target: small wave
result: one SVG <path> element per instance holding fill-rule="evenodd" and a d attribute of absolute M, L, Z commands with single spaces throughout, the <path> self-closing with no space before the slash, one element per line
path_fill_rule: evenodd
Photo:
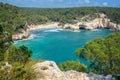
<path fill-rule="evenodd" d="M 64 31 L 64 29 L 57 29 L 60 31 Z"/>
<path fill-rule="evenodd" d="M 75 30 L 72 32 L 80 32 L 80 30 Z"/>
<path fill-rule="evenodd" d="M 36 35 L 32 34 L 28 37 L 28 38 L 20 40 L 17 41 L 21 41 L 30 40 L 36 37 Z"/>
<path fill-rule="evenodd" d="M 66 29 L 62 29 L 59 31 L 63 31 L 72 32 L 82 32 L 79 30 L 74 30 Z"/>
<path fill-rule="evenodd" d="M 30 37 L 25 39 L 14 41 L 12 42 L 15 44 L 16 44 L 22 41 L 30 40 L 36 37 L 36 35 L 32 34 L 29 36 Z"/>
<path fill-rule="evenodd" d="M 36 37 L 36 35 L 35 34 L 31 34 L 29 38 L 27 39 L 32 39 Z"/>
<path fill-rule="evenodd" d="M 17 44 L 19 42 L 17 41 L 13 41 L 13 44 Z"/>
<path fill-rule="evenodd" d="M 49 30 L 45 30 L 44 32 L 59 32 L 61 30 L 57 29 L 53 29 Z"/>
<path fill-rule="evenodd" d="M 94 30 L 90 30 L 93 31 L 98 31 L 100 29 L 92 29 Z"/>

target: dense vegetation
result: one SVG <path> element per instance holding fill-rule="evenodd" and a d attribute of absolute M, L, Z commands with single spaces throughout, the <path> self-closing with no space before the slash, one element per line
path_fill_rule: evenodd
<path fill-rule="evenodd" d="M 107 15 L 107 17 L 111 19 L 111 21 L 115 22 L 116 23 L 120 23 L 120 8 L 116 8 L 102 7 L 84 7 L 68 8 L 52 8 L 54 9 L 49 8 L 45 9 L 46 8 L 21 8 L 14 6 L 8 4 L 0 3 L 0 23 L 4 28 L 6 30 L 13 34 L 13 33 L 20 32 L 22 28 L 23 29 L 25 29 L 28 27 L 25 25 L 30 24 L 28 25 L 33 24 L 43 24 L 51 22 L 60 22 L 61 25 L 64 25 L 66 23 L 75 23 L 82 20 L 82 21 L 86 21 L 99 17 L 98 13 L 103 13 Z"/>
<path fill-rule="evenodd" d="M 32 60 L 30 58 L 31 51 L 26 47 L 24 46 L 20 46 L 22 47 L 17 48 L 10 43 L 12 43 L 12 39 L 11 38 L 2 27 L 1 25 L 0 27 L 0 80 L 28 80 L 32 79 L 34 75 L 33 74 L 29 69 L 30 69 L 30 66 L 26 68 L 25 67 L 27 66 L 28 62 L 31 62 Z"/>
<path fill-rule="evenodd" d="M 105 13 L 109 19 L 110 18 L 113 22 L 118 23 L 120 23 L 120 8 L 91 7 L 71 8 L 67 8 L 63 9 L 59 8 L 51 9 L 47 9 L 23 8 L 18 8 L 18 7 L 7 4 L 0 3 L 0 79 L 3 80 L 29 80 L 33 78 L 34 77 L 33 73 L 29 70 L 31 66 L 30 63 L 34 64 L 36 62 L 31 61 L 30 56 L 31 52 L 27 47 L 23 46 L 22 46 L 18 48 L 12 45 L 12 36 L 10 35 L 17 33 L 22 31 L 20 30 L 26 30 L 27 27 L 26 24 L 44 24 L 50 22 L 60 22 L 62 25 L 66 23 L 75 23 L 80 20 L 81 20 L 82 17 L 86 16 L 90 16 L 90 19 L 94 19 L 94 18 L 98 17 L 98 13 Z M 120 39 L 120 35 L 118 32 L 117 34 L 113 34 L 104 39 L 97 39 L 90 42 L 86 44 L 83 48 L 79 49 L 76 50 L 77 56 L 84 58 L 89 61 L 90 61 L 91 65 L 90 64 L 91 71 L 102 74 L 116 74 L 120 73 L 120 68 L 119 70 L 120 62 Z M 68 61 L 60 64 L 61 70 L 71 70 L 71 69 L 79 71 L 86 71 L 86 67 L 79 62 L 77 61 L 71 61 L 73 62 Z M 87 21 L 88 18 L 85 18 L 84 21 Z M 8 66 L 9 64 L 9 68 Z"/>
<path fill-rule="evenodd" d="M 57 8 L 53 9 L 49 8 L 48 9 L 32 8 L 24 8 L 21 12 L 22 14 L 26 14 L 23 16 L 26 17 L 27 20 L 29 24 L 33 23 L 38 24 L 38 23 L 40 24 L 48 22 L 59 22 L 63 24 L 68 23 L 76 23 L 78 21 L 83 20 L 81 21 L 86 21 L 99 17 L 98 13 L 103 13 L 107 15 L 107 17 L 111 19 L 111 21 L 115 22 L 116 23 L 120 23 L 120 8 L 116 8 L 102 7 L 80 7 L 76 8 Z M 86 16 L 90 16 L 83 19 L 80 18 L 84 17 Z"/>
<path fill-rule="evenodd" d="M 76 49 L 76 54 L 79 58 L 83 58 L 84 59 L 90 63 L 91 64 L 87 66 L 89 67 L 87 67 L 83 64 L 78 61 L 69 61 L 63 62 L 59 64 L 59 68 L 64 71 L 73 70 L 75 70 L 81 72 L 92 72 L 98 74 L 108 75 L 111 74 L 116 77 L 116 80 L 119 80 L 120 66 L 120 32 L 116 33 L 114 33 L 105 38 L 106 39 L 100 38 L 96 39 L 91 41 L 87 43 L 86 44 L 84 47 Z"/>
<path fill-rule="evenodd" d="M 65 61 L 67 62 L 63 62 L 59 64 L 59 68 L 63 71 L 74 70 L 81 72 L 87 72 L 87 67 L 83 64 L 82 64 L 78 61 Z"/>
<path fill-rule="evenodd" d="M 112 34 L 104 39 L 98 38 L 100 39 L 96 39 L 87 43 L 83 48 L 80 48 L 76 50 L 76 55 L 87 60 L 91 63 L 89 67 L 90 67 L 90 71 L 92 71 L 96 73 L 103 74 L 108 75 L 106 74 L 111 74 L 115 75 L 120 73 L 120 33 L 115 33 L 113 34 Z"/>
<path fill-rule="evenodd" d="M 19 8 L 15 6 L 10 5 L 8 4 L 0 3 L 0 24 L 3 28 L 3 29 L 9 33 L 13 34 L 17 32 L 20 32 L 22 28 L 23 29 L 26 29 L 24 20 L 22 20 L 22 14 L 19 13 L 20 8 Z"/>
<path fill-rule="evenodd" d="M 16 32 L 20 31 L 20 29 L 25 29 L 23 21 L 21 19 L 21 14 L 19 14 L 19 8 L 18 8 L 14 6 L 10 6 L 12 5 L 0 3 L 0 80 L 32 80 L 34 76 L 35 76 L 31 70 L 31 63 L 32 65 L 36 62 L 34 60 L 33 62 L 30 58 L 31 51 L 26 47 L 24 46 L 22 46 L 18 48 L 12 45 L 12 34 L 14 34 Z"/>

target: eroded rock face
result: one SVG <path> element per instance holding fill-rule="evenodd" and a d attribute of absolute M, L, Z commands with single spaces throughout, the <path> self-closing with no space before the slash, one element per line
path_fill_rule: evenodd
<path fill-rule="evenodd" d="M 39 72 L 45 74 L 45 77 L 43 79 L 41 78 L 36 79 L 38 80 L 55 80 L 53 79 L 59 78 L 65 75 L 64 74 L 61 70 L 60 72 L 60 70 L 57 66 L 55 62 L 51 61 L 46 61 L 44 62 L 35 64 L 33 67 L 33 68 L 36 74 L 37 73 Z M 37 77 L 39 77 L 38 75 Z"/>
<path fill-rule="evenodd" d="M 95 19 L 87 22 L 83 21 L 81 21 L 76 24 L 66 24 L 61 28 L 65 29 L 78 30 L 90 30 L 94 29 L 103 28 L 111 29 L 116 31 L 120 31 L 120 24 L 116 24 L 110 21 L 110 19 L 106 18 L 107 17 L 103 14 L 100 14 L 100 17 L 99 18 L 95 18 Z"/>
<path fill-rule="evenodd" d="M 95 18 L 94 20 L 89 21 L 89 19 L 86 23 L 86 21 L 82 21 L 82 20 L 75 24 L 66 24 L 63 26 L 58 26 L 58 23 L 55 23 L 47 25 L 35 25 L 37 26 L 33 25 L 28 26 L 29 29 L 32 30 L 36 29 L 49 28 L 53 26 L 56 26 L 56 28 L 62 28 L 63 29 L 76 31 L 79 30 L 91 30 L 101 28 L 111 29 L 115 31 L 120 31 L 120 24 L 116 24 L 110 21 L 110 19 L 106 18 L 106 15 L 104 14 L 100 14 L 100 17 L 99 18 Z M 17 33 L 12 36 L 13 40 L 20 40 L 26 38 L 28 38 L 30 34 L 29 35 L 29 30 L 22 30 L 22 32 L 21 33 Z"/>
<path fill-rule="evenodd" d="M 80 30 L 86 30 L 86 28 L 87 26 L 83 24 L 80 24 L 79 27 Z"/>
<path fill-rule="evenodd" d="M 120 31 L 120 24 L 118 24 L 118 25 L 112 22 L 110 22 L 108 26 L 111 27 L 109 28 L 115 31 Z"/>
<path fill-rule="evenodd" d="M 30 35 L 28 30 L 22 30 L 22 31 L 13 35 L 12 34 L 12 39 L 15 40 L 19 40 L 24 39 L 29 37 L 29 35 Z"/>
<path fill-rule="evenodd" d="M 79 26 L 78 28 L 77 24 L 66 24 L 61 28 L 65 29 L 74 30 L 79 30 Z"/>
<path fill-rule="evenodd" d="M 45 62 L 35 64 L 32 68 L 33 68 L 35 73 L 38 73 L 39 72 L 44 74 L 44 77 L 41 77 L 39 78 L 40 75 L 37 76 L 37 80 L 114 80 L 111 75 L 106 76 L 98 75 L 92 73 L 86 74 L 88 73 L 78 72 L 73 70 L 65 72 L 61 71 L 57 66 L 55 62 L 51 61 L 43 61 Z"/>

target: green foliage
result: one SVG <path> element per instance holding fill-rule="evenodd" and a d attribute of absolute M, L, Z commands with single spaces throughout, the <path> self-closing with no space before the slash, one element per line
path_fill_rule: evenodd
<path fill-rule="evenodd" d="M 78 61 L 65 61 L 67 62 L 63 62 L 59 64 L 59 68 L 63 71 L 74 70 L 81 72 L 87 72 L 87 67 L 83 64 L 82 64 Z"/>
<path fill-rule="evenodd" d="M 108 18 L 110 18 L 112 22 L 114 22 L 118 24 L 120 23 L 120 13 L 119 15 L 120 11 L 120 8 L 106 8 L 108 7 L 101 9 L 101 12 L 106 14 Z"/>
<path fill-rule="evenodd" d="M 29 25 L 30 23 L 31 25 L 31 22 L 38 24 L 46 22 L 60 22 L 61 24 L 70 23 L 77 23 L 75 22 L 81 20 L 82 17 L 88 16 L 90 16 L 85 18 L 81 21 L 88 21 L 98 17 L 100 16 L 97 14 L 101 13 L 105 13 L 107 16 L 107 17 L 111 19 L 111 21 L 115 22 L 116 23 L 120 23 L 120 8 L 116 8 L 102 7 L 80 7 L 76 8 L 57 8 L 53 9 L 49 8 L 45 9 L 39 8 L 24 8 L 19 12 L 22 14 L 24 14 L 24 19 L 25 17 Z M 40 17 L 41 19 L 38 18 Z"/>
<path fill-rule="evenodd" d="M 21 16 L 23 15 L 19 13 L 20 8 L 19 8 L 15 6 L 10 5 L 8 4 L 0 3 L 0 25 L 2 25 L 3 29 L 9 33 L 13 33 L 11 34 L 15 33 L 16 28 L 17 28 L 21 25 L 23 25 L 24 28 L 25 26 L 24 27 L 25 23 Z"/>
<path fill-rule="evenodd" d="M 76 55 L 87 60 L 92 64 L 90 66 L 91 70 L 91 71 L 96 72 L 102 74 L 119 74 L 120 72 L 119 65 L 120 67 L 120 33 L 116 33 L 112 34 L 104 39 L 96 39 L 87 43 L 84 47 L 76 50 Z"/>
<path fill-rule="evenodd" d="M 17 63 L 25 64 L 29 58 L 31 53 L 31 52 L 28 48 L 24 46 L 19 46 L 21 47 L 17 48 L 14 46 L 10 46 L 6 52 L 5 53 L 5 57 L 4 55 L 5 61 L 6 61 L 10 63 L 19 62 Z"/>
<path fill-rule="evenodd" d="M 17 19 L 15 18 L 19 18 L 17 10 L 18 8 L 15 7 L 7 4 L 0 3 L 0 80 L 32 80 L 34 75 L 33 71 L 30 70 L 32 69 L 24 69 L 25 66 L 30 57 L 31 52 L 27 47 L 23 46 L 22 46 L 18 48 L 14 46 L 10 43 L 12 43 L 12 37 L 11 35 L 15 32 L 14 30 L 18 31 L 20 29 L 26 29 L 23 26 L 21 21 L 17 20 L 19 22 L 15 22 L 13 21 Z"/>
<path fill-rule="evenodd" d="M 18 64 L 20 63 L 15 62 L 12 66 L 12 67 L 7 66 L 5 65 L 6 63 L 0 65 L 0 66 L 4 66 L 4 68 L 2 69 L 0 69 L 0 79 L 3 80 L 34 80 L 35 78 L 35 73 L 34 75 L 32 68 L 31 70 L 25 69 L 24 70 L 24 65 Z"/>
<path fill-rule="evenodd" d="M 0 24 L 0 61 L 4 60 L 4 53 L 7 49 L 9 46 L 10 44 L 11 46 L 11 43 L 12 39 L 10 33 L 6 32 Z"/>
<path fill-rule="evenodd" d="M 29 59 L 30 57 L 31 51 L 26 47 L 24 46 L 20 46 L 22 47 L 17 48 L 14 46 L 10 45 L 5 52 L 2 53 L 2 57 L 3 56 L 0 62 L 1 63 L 0 66 L 0 79 L 5 80 L 34 80 L 32 79 L 36 76 L 35 75 L 32 70 L 31 67 L 33 64 L 29 65 L 30 66 L 26 68 L 27 64 L 28 61 L 30 64 L 31 60 Z M 8 62 L 9 66 L 5 64 L 7 63 L 5 62 Z"/>
<path fill-rule="evenodd" d="M 0 67 L 0 79 L 3 80 L 34 80 L 35 76 L 35 74 L 33 72 L 31 66 L 34 64 L 28 65 L 30 66 L 26 68 L 27 64 L 27 62 L 34 62 L 29 59 L 30 57 L 31 52 L 27 47 L 23 46 L 22 46 L 18 48 L 17 48 L 14 46 L 10 45 L 5 52 L 1 53 L 4 54 L 1 56 L 4 56 L 2 60 L 1 58 L 0 64 L 1 62 Z M 8 62 L 8 65 L 6 65 L 6 62 Z M 34 63 L 35 65 L 35 62 Z"/>
<path fill-rule="evenodd" d="M 45 8 L 21 8 L 14 6 L 8 4 L 0 3 L 0 23 L 4 28 L 7 32 L 9 32 L 13 34 L 17 32 L 27 28 L 26 24 L 30 25 L 31 24 L 43 24 L 51 22 L 60 22 L 60 25 L 63 25 L 67 23 L 71 23 L 73 24 L 77 22 L 77 21 L 81 21 L 81 20 L 82 19 L 82 22 L 83 21 L 89 21 L 93 19 L 98 17 L 99 15 L 97 14 L 101 13 L 105 13 L 107 16 L 107 17 L 111 19 L 111 21 L 112 21 L 118 24 L 120 23 L 120 8 L 116 8 L 100 7 L 85 7 L 69 8 L 52 8 L 54 9 L 49 8 L 43 9 Z M 84 19 L 83 20 L 82 18 L 84 17 Z"/>
<path fill-rule="evenodd" d="M 59 8 L 51 9 L 27 8 L 18 8 L 18 7 L 7 4 L 1 3 L 0 1 L 0 78 L 2 80 L 30 80 L 32 79 L 34 75 L 28 68 L 28 65 L 30 68 L 33 63 L 34 65 L 34 62 L 29 62 L 30 59 L 29 59 L 31 52 L 27 47 L 23 46 L 22 46 L 18 48 L 14 46 L 11 44 L 12 40 L 12 34 L 13 34 L 17 33 L 27 29 L 27 24 L 44 24 L 50 22 L 60 22 L 59 26 L 60 25 L 63 25 L 67 23 L 75 23 L 80 20 L 81 20 L 82 17 L 89 16 L 89 18 L 87 17 L 82 20 L 85 21 L 91 20 L 95 18 L 97 18 L 99 13 L 105 13 L 107 16 L 109 18 L 114 22 L 118 24 L 120 23 L 120 8 L 91 7 L 71 8 L 63 8 L 65 9 Z M 90 42 L 86 44 L 83 48 L 79 49 L 76 50 L 77 56 L 84 58 L 87 60 L 88 60 L 92 63 L 91 64 L 90 66 L 92 71 L 100 73 L 109 74 L 109 73 L 114 74 L 120 73 L 120 68 L 119 70 L 120 62 L 120 34 L 118 33 L 114 34 L 113 34 L 105 39 L 97 39 Z M 61 70 L 74 70 L 87 72 L 86 66 L 82 64 L 78 61 L 69 61 L 59 64 Z M 5 62 L 9 62 L 9 63 L 12 67 L 13 68 L 7 67 L 5 66 Z M 3 66 L 5 68 L 1 69 Z M 28 61 L 29 63 L 29 64 L 27 63 Z"/>

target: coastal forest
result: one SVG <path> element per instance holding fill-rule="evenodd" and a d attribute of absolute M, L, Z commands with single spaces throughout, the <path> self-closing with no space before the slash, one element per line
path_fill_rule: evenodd
<path fill-rule="evenodd" d="M 91 19 L 87 18 L 83 19 L 83 21 L 87 21 L 89 19 L 89 20 L 93 19 L 97 17 L 99 17 L 98 13 L 103 13 L 107 15 L 107 17 L 111 19 L 112 22 L 119 24 L 120 22 L 120 8 L 101 7 L 84 7 L 68 8 L 22 8 L 14 6 L 8 4 L 0 3 L 0 25 L 2 25 L 6 31 L 12 33 L 12 34 L 19 31 L 20 33 L 21 29 L 25 29 L 28 27 L 25 25 L 38 24 L 43 24 L 53 22 L 59 22 L 61 26 L 62 25 L 63 25 L 67 23 L 73 23 L 73 24 L 79 21 L 83 17 L 88 15 L 91 17 L 89 18 Z"/>
<path fill-rule="evenodd" d="M 25 30 L 27 29 L 27 25 L 36 24 L 44 24 L 52 22 L 59 22 L 61 26 L 62 25 L 69 23 L 75 24 L 76 22 L 81 20 L 81 18 L 88 15 L 90 16 L 90 20 L 99 17 L 98 13 L 103 13 L 107 15 L 107 17 L 111 19 L 111 21 L 117 24 L 120 24 L 120 8 L 100 7 L 86 7 L 66 8 L 25 8 L 17 7 L 12 5 L 1 3 L 0 4 L 0 79 L 3 80 L 34 80 L 35 75 L 36 76 L 33 72 L 31 68 L 31 66 L 37 62 L 39 62 L 31 59 L 30 56 L 33 53 L 27 47 L 23 45 L 24 46 L 17 47 L 13 45 L 12 35 L 16 33 L 21 32 L 21 30 Z M 119 70 L 120 64 L 120 33 L 118 32 L 110 35 L 104 39 L 101 38 L 93 40 L 87 43 L 84 47 L 76 49 L 76 56 L 83 58 L 90 62 L 90 64 L 88 67 L 78 61 L 70 61 L 64 62 L 59 64 L 60 69 L 64 71 L 71 70 L 75 70 L 81 72 L 92 72 L 98 74 L 102 74 L 106 75 L 111 74 L 116 77 L 117 74 L 120 74 L 120 68 Z M 87 21 L 88 17 L 87 19 L 84 19 L 84 21 Z"/>

